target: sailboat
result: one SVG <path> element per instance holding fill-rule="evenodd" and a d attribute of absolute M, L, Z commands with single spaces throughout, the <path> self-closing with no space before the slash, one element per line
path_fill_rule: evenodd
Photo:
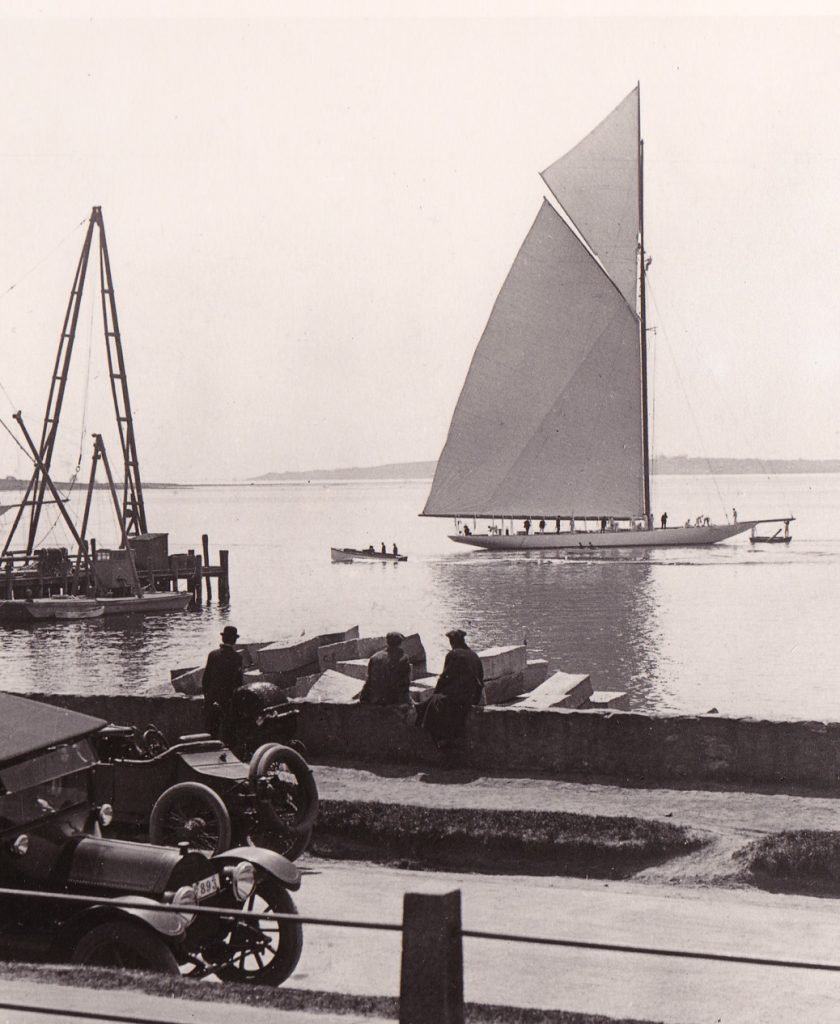
<path fill-rule="evenodd" d="M 714 544 L 753 529 L 760 522 L 789 522 L 794 517 L 715 523 L 704 517 L 681 526 L 654 525 L 651 507 L 646 327 L 643 198 L 643 144 L 640 134 L 640 91 L 638 86 L 585 138 L 541 174 L 561 213 L 546 197 L 510 269 L 472 359 L 422 515 L 455 517 L 454 542 L 495 550 L 684 546 Z"/>

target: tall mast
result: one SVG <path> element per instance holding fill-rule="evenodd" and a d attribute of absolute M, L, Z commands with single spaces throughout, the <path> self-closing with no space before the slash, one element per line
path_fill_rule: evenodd
<path fill-rule="evenodd" d="M 644 503 L 644 513 L 650 527 L 652 525 L 651 514 L 649 432 L 647 362 L 646 315 L 645 259 L 643 202 L 643 141 L 640 135 L 638 154 L 639 163 L 638 186 L 638 201 L 640 240 L 639 247 L 640 301 L 640 333 L 641 379 L 642 431 L 643 449 Z M 637 85 L 638 122 L 640 130 L 640 89 Z"/>

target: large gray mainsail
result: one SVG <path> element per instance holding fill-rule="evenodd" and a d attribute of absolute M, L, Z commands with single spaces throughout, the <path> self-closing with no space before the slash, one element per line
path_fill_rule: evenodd
<path fill-rule="evenodd" d="M 644 484 L 639 321 L 634 309 L 553 207 L 545 200 L 502 287 L 475 353 L 452 419 L 424 515 L 480 516 L 547 515 L 636 517 L 644 512 Z"/>
<path fill-rule="evenodd" d="M 541 173 L 544 181 L 624 296 L 632 310 L 636 310 L 638 274 L 638 240 L 640 225 L 639 182 L 639 91 L 638 85 L 607 117 L 570 151 Z"/>

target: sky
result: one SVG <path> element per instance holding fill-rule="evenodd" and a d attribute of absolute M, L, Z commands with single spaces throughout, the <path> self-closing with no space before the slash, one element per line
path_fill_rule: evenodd
<path fill-rule="evenodd" d="M 471 358 L 500 286 L 545 194 L 539 172 L 574 145 L 640 82 L 645 171 L 653 400 L 653 452 L 669 455 L 840 458 L 840 131 L 840 19 L 814 16 L 660 16 L 654 3 L 583 18 L 562 4 L 529 7 L 450 5 L 457 15 L 386 16 L 384 5 L 219 4 L 42 6 L 0 10 L 0 161 L 0 420 L 9 427 L 18 408 L 33 435 L 40 429 L 61 327 L 90 209 L 103 206 L 143 478 L 147 481 L 225 481 L 274 472 L 437 458 Z M 55 464 L 58 479 L 89 463 L 92 431 L 102 431 L 113 462 L 116 454 L 94 261 L 79 323 Z M 28 475 L 28 463 L 7 432 L 0 430 L 0 474 Z"/>

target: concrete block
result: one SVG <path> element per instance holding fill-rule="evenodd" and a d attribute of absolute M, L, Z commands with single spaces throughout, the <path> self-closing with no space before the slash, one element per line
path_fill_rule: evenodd
<path fill-rule="evenodd" d="M 629 697 L 627 693 L 622 691 L 594 691 L 583 705 L 581 705 L 581 709 L 595 709 L 604 710 L 608 709 L 625 710 L 629 710 Z"/>
<path fill-rule="evenodd" d="M 364 681 L 366 680 L 368 663 L 369 659 L 365 658 L 338 662 L 335 667 L 335 671 L 354 678 Z"/>
<path fill-rule="evenodd" d="M 430 677 L 428 682 L 423 681 L 414 683 L 410 686 L 410 695 L 416 703 L 423 703 L 431 697 L 435 687 L 435 679 Z"/>
<path fill-rule="evenodd" d="M 550 708 L 577 708 L 583 705 L 593 693 L 590 676 L 570 674 L 558 671 L 554 673 L 530 693 L 513 705 L 516 710 L 538 710 Z"/>
<path fill-rule="evenodd" d="M 358 638 L 358 627 L 354 627 L 347 631 L 314 635 L 305 639 L 294 642 L 282 641 L 270 644 L 259 649 L 256 653 L 257 667 L 267 674 L 277 674 L 300 673 L 306 667 L 319 664 L 319 648 L 339 642 Z"/>
<path fill-rule="evenodd" d="M 356 700 L 362 688 L 361 680 L 343 674 L 334 670 L 326 670 L 313 684 L 304 698 L 305 702 L 316 703 L 348 704 Z"/>
<path fill-rule="evenodd" d="M 487 704 L 502 704 L 507 703 L 522 695 L 525 691 L 524 678 L 524 673 L 520 673 L 504 675 L 498 678 L 485 681 L 485 699 Z"/>
<path fill-rule="evenodd" d="M 300 699 L 306 697 L 320 677 L 322 673 L 318 672 L 313 674 L 299 677 L 295 682 L 294 686 L 288 690 L 288 697 Z"/>
<path fill-rule="evenodd" d="M 358 638 L 320 646 L 317 653 L 319 668 L 322 672 L 335 667 L 338 661 L 350 660 L 359 657 L 359 640 Z"/>
<path fill-rule="evenodd" d="M 178 669 L 170 671 L 171 684 L 176 692 L 192 696 L 199 695 L 202 693 L 201 684 L 204 670 L 203 666 L 198 668 Z"/>
<path fill-rule="evenodd" d="M 257 664 L 257 653 L 263 648 L 271 645 L 272 641 L 264 640 L 266 641 L 239 643 L 234 646 L 242 654 L 243 660 L 244 667 L 255 667 Z"/>
<path fill-rule="evenodd" d="M 419 634 L 414 633 L 406 636 L 401 647 L 413 665 L 418 665 L 422 664 L 425 668 L 426 658 L 426 653 L 421 641 Z"/>
<path fill-rule="evenodd" d="M 361 638 L 357 641 L 358 647 L 355 658 L 368 660 L 373 654 L 385 649 L 387 647 L 386 638 L 383 636 L 379 637 L 366 637 Z"/>
<path fill-rule="evenodd" d="M 483 665 L 485 683 L 490 680 L 523 673 L 526 667 L 526 649 L 524 645 L 515 645 L 513 646 L 497 647 L 488 649 L 478 652 Z"/>
<path fill-rule="evenodd" d="M 548 673 L 548 661 L 544 659 L 527 660 L 524 675 L 524 679 L 523 692 L 530 692 L 546 680 Z"/>

